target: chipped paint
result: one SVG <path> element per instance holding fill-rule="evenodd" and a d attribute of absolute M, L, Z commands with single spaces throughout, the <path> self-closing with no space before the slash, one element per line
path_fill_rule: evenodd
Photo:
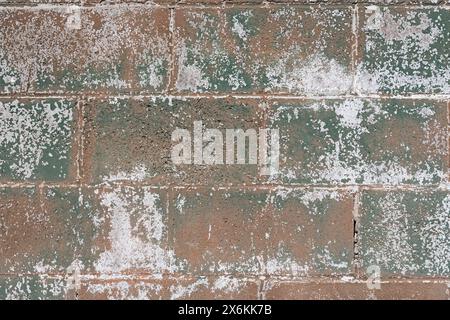
<path fill-rule="evenodd" d="M 74 102 L 62 100 L 32 101 L 22 102 L 18 100 L 9 100 L 0 102 L 0 178 L 10 178 L 16 180 L 33 180 L 37 179 L 58 180 L 66 178 L 69 174 L 69 165 L 71 157 L 74 113 Z"/>
<path fill-rule="evenodd" d="M 313 8 L 303 9 L 281 7 L 270 9 L 249 9 L 191 10 L 177 11 L 176 29 L 175 33 L 178 39 L 176 49 L 178 65 L 176 88 L 180 91 L 201 92 L 275 92 L 302 93 L 320 95 L 346 93 L 350 90 L 353 78 L 350 72 L 350 59 L 327 42 L 331 39 L 342 45 L 341 49 L 350 51 L 351 11 L 344 9 Z M 298 29 L 303 29 L 308 38 L 302 38 L 303 44 L 299 44 Z M 228 38 L 223 34 L 231 34 Z"/>
<path fill-rule="evenodd" d="M 380 265 L 382 274 L 404 276 L 415 275 L 438 276 L 448 276 L 450 269 L 450 249 L 448 236 L 450 229 L 449 205 L 450 197 L 447 192 L 441 191 L 418 193 L 412 191 L 396 192 L 379 192 L 364 192 L 362 198 L 361 228 L 360 226 L 361 240 L 360 247 L 362 251 L 363 262 L 364 266 L 375 264 Z"/>
<path fill-rule="evenodd" d="M 151 91 L 163 88 L 167 82 L 167 73 L 169 62 L 168 27 L 163 25 L 168 23 L 168 11 L 136 5 L 116 5 L 110 8 L 103 7 L 79 8 L 81 22 L 79 28 L 67 28 L 66 22 L 71 17 L 65 7 L 53 6 L 41 7 L 37 10 L 31 7 L 16 9 L 3 8 L 0 12 L 1 20 L 0 37 L 0 90 L 6 92 L 69 92 L 100 90 L 118 90 L 138 88 Z"/>
<path fill-rule="evenodd" d="M 280 174 L 271 176 L 271 181 L 279 181 L 303 183 L 358 184 L 380 184 L 395 185 L 410 183 L 421 185 L 438 184 L 446 178 L 447 165 L 445 164 L 447 139 L 445 119 L 446 109 L 445 104 L 396 100 L 386 101 L 369 101 L 353 100 L 283 104 L 275 106 L 270 118 L 271 126 L 280 128 L 282 149 L 281 153 Z M 415 133 L 414 138 L 400 130 L 406 126 Z M 414 155 L 423 147 L 428 149 L 422 156 Z M 387 142 L 392 144 L 386 148 Z"/>
<path fill-rule="evenodd" d="M 159 194 L 144 189 L 140 194 L 130 188 L 122 188 L 103 193 L 101 197 L 101 205 L 105 208 L 110 220 L 111 229 L 108 236 L 111 248 L 100 254 L 99 258 L 95 263 L 96 272 L 107 273 L 112 273 L 136 269 L 143 269 L 157 274 L 167 271 L 176 271 L 172 265 L 174 257 L 171 251 L 163 247 L 165 234 L 167 233 L 165 221 L 164 211 Z"/>
<path fill-rule="evenodd" d="M 364 93 L 450 93 L 450 68 L 448 64 L 450 27 L 449 23 L 450 11 L 444 8 L 435 8 L 419 10 L 396 9 L 376 7 L 376 10 L 367 10 L 359 15 L 364 18 L 363 28 L 365 37 L 362 61 L 358 66 L 357 90 Z"/>

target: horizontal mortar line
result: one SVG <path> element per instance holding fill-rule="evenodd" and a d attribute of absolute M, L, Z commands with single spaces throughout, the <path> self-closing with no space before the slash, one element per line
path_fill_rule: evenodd
<path fill-rule="evenodd" d="M 343 277 L 351 277 L 352 280 L 359 280 L 364 281 L 364 279 L 358 279 L 349 274 L 327 275 L 302 276 L 298 275 L 280 274 L 254 273 L 229 273 L 225 272 L 209 273 L 186 273 L 174 272 L 172 273 L 168 272 L 160 273 L 140 271 L 131 272 L 92 272 L 80 273 L 79 277 L 95 277 L 97 278 L 102 277 L 106 279 L 112 278 L 118 279 L 116 278 L 130 279 L 138 277 L 155 278 L 187 278 L 189 279 L 203 277 L 224 277 L 245 278 L 249 278 L 261 280 L 273 279 L 288 280 L 307 280 L 311 279 L 328 281 L 326 280 L 342 280 Z M 0 277 L 23 276 L 64 277 L 70 276 L 72 273 L 64 272 L 28 272 L 24 273 L 0 273 Z M 423 278 L 427 280 L 435 280 L 438 278 Z"/>
<path fill-rule="evenodd" d="M 226 185 L 188 184 L 184 185 L 176 184 L 170 184 L 158 185 L 150 182 L 129 180 L 121 180 L 123 181 L 104 182 L 96 184 L 84 183 L 72 183 L 32 182 L 23 182 L 19 183 L 15 182 L 4 182 L 0 183 L 0 188 L 37 188 L 44 187 L 67 188 L 79 189 L 80 188 L 94 189 L 99 188 L 132 187 L 150 188 L 163 190 L 171 188 L 178 190 L 200 189 L 216 191 L 225 190 L 275 190 L 280 188 L 309 190 L 307 189 L 333 190 L 337 190 L 353 192 L 357 192 L 365 190 L 398 191 L 402 190 L 421 191 L 450 191 L 450 184 L 432 185 L 373 185 L 363 184 L 341 185 L 317 184 L 244 184 Z"/>
<path fill-rule="evenodd" d="M 354 278 L 347 280 L 337 277 L 331 278 L 333 277 L 293 277 L 293 278 L 281 276 L 273 277 L 272 276 L 260 280 L 271 281 L 298 282 L 311 282 L 313 281 L 319 283 L 346 283 L 350 284 L 355 283 L 366 283 L 368 279 L 358 278 Z M 426 283 L 442 283 L 447 284 L 450 282 L 450 278 L 441 277 L 437 278 L 429 277 L 411 277 L 411 278 L 400 276 L 402 277 L 391 278 L 385 277 L 381 277 L 380 282 L 383 283 L 413 283 L 417 282 Z"/>
<path fill-rule="evenodd" d="M 257 189 L 262 190 L 266 189 L 269 190 L 281 188 L 294 189 L 306 189 L 337 190 L 357 192 L 357 188 L 371 190 L 441 190 L 448 190 L 449 187 L 436 185 L 432 186 L 401 185 L 397 186 L 387 185 L 331 185 L 309 184 L 297 184 L 299 185 L 291 184 L 256 184 L 254 185 L 229 185 L 223 186 L 201 185 L 176 185 L 170 186 L 176 190 L 179 189 L 215 189 L 219 190 L 238 189 Z"/>
<path fill-rule="evenodd" d="M 228 98 L 243 99 L 296 100 L 329 100 L 352 99 L 389 99 L 412 100 L 440 100 L 445 101 L 450 100 L 450 94 L 438 95 L 421 94 L 405 95 L 382 95 L 378 94 L 358 95 L 301 95 L 269 94 L 241 94 L 231 93 L 217 94 L 213 93 L 197 94 L 113 94 L 89 94 L 84 93 L 76 94 L 47 94 L 43 93 L 31 94 L 4 94 L 0 93 L 0 100 L 3 99 L 153 99 L 194 99 L 205 98 L 224 99 Z"/>
<path fill-rule="evenodd" d="M 274 2 L 270 1 L 258 2 L 234 3 L 223 1 L 219 3 L 206 2 L 204 3 L 175 3 L 169 4 L 148 2 L 142 3 L 137 2 L 107 3 L 38 3 L 40 2 L 32 3 L 0 3 L 0 10 L 3 8 L 9 8 L 29 10 L 36 10 L 57 9 L 75 6 L 88 9 L 93 8 L 118 7 L 144 7 L 170 9 L 176 8 L 185 9 L 216 9 L 239 8 L 266 8 L 281 7 L 287 5 L 294 7 L 342 8 L 348 8 L 358 4 L 362 8 L 375 5 L 379 7 L 416 9 L 450 8 L 450 5 L 442 3 L 402 4 L 382 4 L 360 3 L 326 3 L 322 2 L 308 3 L 300 3 L 296 1 L 288 1 Z"/>
<path fill-rule="evenodd" d="M 354 278 L 343 280 L 343 276 L 299 276 L 281 275 L 247 274 L 218 273 L 210 274 L 173 274 L 143 273 L 131 273 L 127 274 L 113 273 L 83 273 L 79 275 L 81 281 L 96 281 L 100 280 L 104 281 L 125 280 L 162 280 L 167 279 L 190 280 L 201 278 L 210 278 L 227 277 L 249 281 L 261 281 L 259 280 L 278 282 L 314 283 L 331 283 L 354 284 L 363 284 L 367 282 L 367 279 L 358 278 Z M 397 277 L 381 277 L 380 283 L 402 283 L 440 284 L 449 284 L 450 278 L 442 277 L 412 277 L 401 276 Z M 0 273 L 0 277 L 36 277 L 63 279 L 72 275 L 67 273 Z"/>
<path fill-rule="evenodd" d="M 324 7 L 318 3 L 304 4 L 306 3 L 290 2 L 278 2 L 240 3 L 221 2 L 219 3 L 206 2 L 202 3 L 174 3 L 170 4 L 146 2 L 147 3 L 132 2 L 124 3 L 41 3 L 32 4 L 28 3 L 23 3 L 23 5 L 16 3 L 0 3 L 0 11 L 2 7 L 35 11 L 40 10 L 60 10 L 58 9 L 74 6 L 89 9 L 113 7 L 130 7 L 128 8 L 140 7 L 170 9 L 216 9 L 239 8 L 263 8 L 280 7 L 289 4 L 290 6 L 301 7 Z M 334 4 L 326 4 L 327 7 L 340 8 L 349 8 L 354 4 L 336 3 Z M 428 5 L 432 7 L 436 5 Z"/>

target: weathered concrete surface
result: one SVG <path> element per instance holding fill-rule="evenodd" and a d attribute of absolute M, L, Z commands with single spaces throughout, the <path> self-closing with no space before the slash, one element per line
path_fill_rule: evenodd
<path fill-rule="evenodd" d="M 78 113 L 75 100 L 61 99 L 0 99 L 0 181 L 9 180 L 23 181 L 28 180 L 42 180 L 49 181 L 75 178 L 77 167 L 76 162 L 78 149 L 77 144 L 77 127 L 76 120 Z"/>
<path fill-rule="evenodd" d="M 448 191 L 364 191 L 361 197 L 361 203 L 359 235 L 359 253 L 363 273 L 369 265 L 378 265 L 383 275 L 390 276 L 434 276 L 447 277 L 450 273 L 450 195 Z"/>
<path fill-rule="evenodd" d="M 184 299 L 205 300 L 213 298 L 218 299 L 241 299 L 245 300 L 249 299 L 254 300 L 258 298 L 258 285 L 256 281 L 248 280 L 244 278 L 235 278 L 231 276 L 220 276 L 220 277 L 176 278 L 168 277 L 153 279 L 135 279 L 131 280 L 123 279 L 101 280 L 87 280 L 82 282 L 78 297 L 83 300 L 98 299 L 134 299 L 138 300 L 147 299 L 157 300 L 166 299 Z"/>
<path fill-rule="evenodd" d="M 22 188 L 2 188 L 0 200 L 0 226 L 2 231 L 0 237 L 1 246 L 0 251 L 0 273 L 5 274 L 65 273 L 70 266 L 89 267 L 93 261 L 92 250 L 98 234 L 103 232 L 95 222 L 95 211 L 89 210 L 88 199 L 87 195 L 80 193 L 78 189 L 47 188 L 40 190 L 34 187 L 24 187 Z"/>
<path fill-rule="evenodd" d="M 2 245 L 0 250 L 1 254 L 0 273 L 5 274 L 22 273 L 26 274 L 39 273 L 66 273 L 69 267 L 75 268 L 84 273 L 100 273 L 104 274 L 125 272 L 161 273 L 172 270 L 172 253 L 167 247 L 167 213 L 166 209 L 167 193 L 163 190 L 148 188 L 119 187 L 114 189 L 59 188 L 51 187 L 40 190 L 31 187 L 22 189 L 6 188 L 1 189 L 0 212 L 2 233 L 0 237 Z"/>
<path fill-rule="evenodd" d="M 353 243 L 352 232 L 353 225 L 352 218 L 353 198 L 351 193 L 321 190 L 313 190 L 277 189 L 273 191 L 250 189 L 248 190 L 178 190 L 173 195 L 174 220 L 173 225 L 174 231 L 173 244 L 175 253 L 180 262 L 182 269 L 189 273 L 204 274 L 212 274 L 221 272 L 232 274 L 256 274 L 281 275 L 288 274 L 293 276 L 346 274 L 351 273 Z"/>
<path fill-rule="evenodd" d="M 450 182 L 449 1 L 419 0 L 366 0 L 281 1 L 160 0 L 142 5 L 141 0 L 87 1 L 77 8 L 78 0 L 0 0 L 0 299 L 448 299 L 450 269 L 449 190 Z M 171 158 L 173 130 L 184 129 L 193 135 L 195 121 L 201 121 L 204 129 L 278 129 L 280 134 L 280 171 L 262 176 L 260 164 L 175 164 Z M 381 290 L 370 288 L 365 280 L 372 280 L 378 267 Z"/>
<path fill-rule="evenodd" d="M 75 299 L 75 291 L 67 290 L 67 283 L 66 279 L 62 277 L 40 276 L 29 276 L 18 275 L 14 276 L 0 276 L 0 299 L 5 300 L 52 300 Z"/>
<path fill-rule="evenodd" d="M 412 100 L 345 99 L 347 100 L 305 101 L 274 101 L 269 117 L 269 126 L 280 128 L 281 142 L 280 173 L 272 176 L 270 180 L 288 183 L 338 184 L 391 185 L 409 184 L 420 185 L 435 185 L 445 182 L 447 178 L 447 110 L 445 102 Z"/>
<path fill-rule="evenodd" d="M 429 94 L 436 93 L 450 94 L 450 67 L 448 62 L 450 57 L 450 12 L 449 8 L 436 8 L 419 9 L 380 7 L 362 7 L 359 12 L 361 36 L 361 62 L 358 66 L 357 90 L 366 93 L 389 93 L 398 94 L 425 93 Z"/>
<path fill-rule="evenodd" d="M 44 92 L 48 93 L 85 92 L 102 92 L 141 91 L 152 92 L 164 90 L 168 82 L 169 56 L 169 10 L 143 6 L 126 6 L 79 8 L 60 6 L 51 6 L 37 9 L 32 7 L 22 8 L 0 7 L 0 90 L 7 93 L 16 92 Z"/>
<path fill-rule="evenodd" d="M 319 8 L 315 7 L 301 8 L 283 6 L 270 9 L 261 8 L 201 9 L 177 9 L 175 13 L 175 25 L 177 64 L 175 90 L 182 92 L 241 92 L 252 93 L 256 92 L 314 94 L 341 94 L 349 92 L 352 84 L 351 65 L 352 35 L 352 11 L 350 7 L 336 8 Z"/>
<path fill-rule="evenodd" d="M 312 283 L 292 282 L 275 282 L 267 284 L 267 291 L 265 294 L 265 299 L 291 299 L 314 300 L 351 300 L 423 300 L 444 300 L 448 299 L 448 288 L 446 283 L 438 282 L 414 282 L 400 281 L 396 282 L 380 283 L 380 289 L 369 290 L 365 282 L 337 282 L 333 283 L 321 282 Z"/>
<path fill-rule="evenodd" d="M 254 183 L 264 178 L 259 175 L 257 165 L 230 165 L 226 164 L 212 165 L 174 164 L 171 159 L 171 151 L 174 144 L 171 140 L 172 132 L 177 128 L 189 130 L 193 144 L 194 121 L 202 121 L 204 128 L 220 129 L 224 135 L 226 129 L 257 129 L 263 127 L 263 117 L 260 103 L 255 100 L 217 99 L 182 99 L 169 97 L 164 99 L 112 99 L 104 101 L 93 100 L 88 103 L 86 109 L 86 122 L 85 159 L 84 163 L 85 177 L 96 183 L 125 180 L 142 181 L 163 185 L 204 184 L 213 185 L 219 183 Z"/>

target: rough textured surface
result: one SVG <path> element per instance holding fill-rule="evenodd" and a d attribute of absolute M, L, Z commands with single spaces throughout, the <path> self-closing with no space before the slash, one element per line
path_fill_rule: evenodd
<path fill-rule="evenodd" d="M 172 269 L 173 261 L 171 251 L 167 249 L 167 213 L 166 209 L 167 193 L 159 189 L 145 188 L 121 187 L 110 189 L 61 188 L 51 187 L 40 190 L 31 187 L 22 189 L 6 188 L 1 189 L 0 212 L 2 233 L 0 237 L 2 245 L 0 250 L 1 254 L 0 273 L 63 273 L 71 266 L 87 272 L 101 273 L 105 274 L 135 271 L 150 273 L 161 273 Z"/>
<path fill-rule="evenodd" d="M 450 124 L 450 1 L 444 0 L 177 0 L 0 0 L 0 299 L 450 299 Z M 217 128 L 224 138 L 227 129 L 253 130 L 260 135 L 262 129 L 279 129 L 279 170 L 262 175 L 265 164 L 195 163 L 177 164 L 171 159 L 174 129 L 182 129 L 194 137 L 195 121 L 201 121 L 202 133 Z M 207 137 L 199 143 L 205 153 L 217 140 Z M 226 152 L 226 143 L 216 149 Z"/>
<path fill-rule="evenodd" d="M 323 190 L 300 190 L 280 188 L 272 191 L 260 190 L 222 190 L 218 191 L 200 190 L 181 190 L 174 193 L 174 238 L 173 236 L 175 255 L 187 265 L 181 267 L 188 272 L 204 274 L 215 273 L 283 275 L 287 274 L 295 276 L 346 274 L 351 273 L 352 250 L 353 245 L 351 212 L 353 205 L 353 199 L 350 193 Z"/>
<path fill-rule="evenodd" d="M 432 282 L 399 282 L 381 283 L 381 290 L 369 290 L 365 282 L 342 282 L 328 283 L 318 282 L 314 283 L 290 282 L 275 282 L 266 284 L 267 288 L 265 295 L 265 299 L 293 299 L 316 300 L 325 300 L 336 299 L 341 300 L 345 299 L 370 300 L 428 300 L 444 300 L 448 299 L 448 288 L 446 283 Z"/>
<path fill-rule="evenodd" d="M 77 130 L 76 120 L 77 114 L 75 101 L 60 99 L 34 100 L 0 99 L 0 180 L 16 180 L 20 181 L 29 180 L 63 180 L 75 176 L 75 169 L 74 163 L 77 156 L 76 134 Z"/>
<path fill-rule="evenodd" d="M 87 194 L 81 192 L 77 189 L 67 188 L 51 188 L 37 189 L 33 187 L 24 187 L 19 189 L 13 188 L 2 188 L 0 200 L 0 225 L 2 232 L 0 236 L 1 246 L 0 274 L 64 273 L 69 266 L 73 265 L 88 268 L 93 262 L 92 250 L 99 233 L 103 232 L 95 222 L 98 218 L 98 211 L 92 210 L 88 202 Z"/>
<path fill-rule="evenodd" d="M 450 68 L 448 62 L 450 58 L 450 10 L 442 8 L 422 9 L 411 10 L 404 8 L 365 7 L 360 10 L 359 14 L 361 23 L 362 37 L 361 41 L 362 51 L 362 61 L 358 66 L 358 73 L 357 90 L 366 93 L 391 93 L 395 94 L 402 93 L 450 93 Z"/>
<path fill-rule="evenodd" d="M 336 94 L 349 92 L 352 84 L 351 63 L 352 32 L 351 31 L 352 13 L 351 8 L 314 8 L 279 7 L 271 9 L 252 8 L 216 10 L 192 10 L 180 9 L 176 10 L 175 31 L 176 36 L 177 70 L 176 90 L 182 92 L 260 92 L 316 94 Z"/>
<path fill-rule="evenodd" d="M 38 275 L 34 276 L 0 276 L 0 299 L 5 300 L 62 300 L 68 298 L 75 298 L 75 293 L 66 289 L 66 280 L 62 277 L 54 277 L 42 275 Z"/>
<path fill-rule="evenodd" d="M 257 165 L 218 165 L 214 166 L 204 165 L 175 165 L 171 159 L 171 134 L 175 129 L 180 128 L 188 130 L 193 138 L 194 121 L 202 121 L 205 128 L 212 128 L 221 130 L 237 128 L 245 130 L 262 127 L 262 113 L 260 105 L 254 100 L 220 99 L 207 98 L 203 99 L 156 98 L 154 99 L 112 99 L 105 101 L 92 100 L 86 107 L 86 133 L 85 164 L 86 177 L 95 183 L 129 180 L 150 182 L 156 184 L 182 184 L 251 183 L 263 179 L 259 176 Z"/>
<path fill-rule="evenodd" d="M 153 92 L 163 90 L 168 83 L 169 55 L 168 33 L 169 21 L 169 10 L 149 7 L 116 6 L 112 9 L 108 7 L 82 8 L 74 9 L 70 7 L 53 6 L 40 9 L 28 8 L 21 9 L 4 7 L 0 9 L 0 90 L 4 92 L 68 92 L 131 91 L 135 90 Z"/>
<path fill-rule="evenodd" d="M 360 227 L 359 231 L 360 239 L 359 245 L 363 268 L 374 264 L 379 265 L 382 273 L 392 276 L 450 276 L 450 240 L 448 236 L 450 232 L 450 193 L 446 191 L 366 191 L 361 195 Z"/>
<path fill-rule="evenodd" d="M 257 282 L 243 278 L 236 278 L 228 276 L 221 276 L 219 277 L 207 277 L 187 278 L 183 277 L 175 278 L 171 277 L 134 279 L 88 280 L 82 282 L 79 298 L 83 300 L 96 299 L 131 299 L 135 300 L 150 299 L 156 300 L 167 299 L 211 299 L 212 296 L 216 299 L 249 299 L 253 300 L 257 299 L 258 293 L 258 286 Z"/>
<path fill-rule="evenodd" d="M 329 100 L 323 101 L 275 101 L 269 117 L 269 126 L 281 128 L 281 154 L 280 173 L 271 177 L 270 180 L 291 183 L 339 184 L 380 184 L 387 185 L 414 184 L 418 185 L 439 184 L 447 180 L 447 104 L 434 101 L 408 100 L 371 100 L 350 99 L 338 101 Z"/>

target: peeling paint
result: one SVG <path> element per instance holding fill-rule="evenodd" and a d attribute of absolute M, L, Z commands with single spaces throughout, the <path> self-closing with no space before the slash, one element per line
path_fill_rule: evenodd
<path fill-rule="evenodd" d="M 153 272 L 157 274 L 167 271 L 175 271 L 173 264 L 174 257 L 172 252 L 164 247 L 164 241 L 167 231 L 165 212 L 162 205 L 160 195 L 149 190 L 143 190 L 140 194 L 131 188 L 123 188 L 106 192 L 101 195 L 101 204 L 106 210 L 109 216 L 111 227 L 109 238 L 111 249 L 101 253 L 99 259 L 95 263 L 96 271 L 103 273 L 111 273 L 137 269 L 141 269 Z"/>
<path fill-rule="evenodd" d="M 20 180 L 37 179 L 59 180 L 69 176 L 69 165 L 71 156 L 74 112 L 74 102 L 62 100 L 54 100 L 21 102 L 17 99 L 9 101 L 0 101 L 0 179 L 7 177 Z"/>

